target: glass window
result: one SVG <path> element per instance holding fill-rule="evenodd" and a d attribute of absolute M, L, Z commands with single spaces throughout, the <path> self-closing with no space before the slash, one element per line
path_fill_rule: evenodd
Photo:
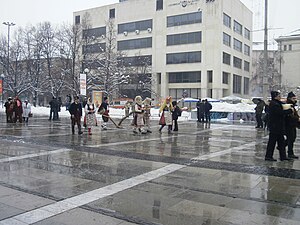
<path fill-rule="evenodd" d="M 213 83 L 213 71 L 209 70 L 211 71 L 207 71 L 207 75 L 208 77 L 207 76 L 208 82 L 209 83 Z"/>
<path fill-rule="evenodd" d="M 250 56 L 250 47 L 248 45 L 244 44 L 244 53 L 245 55 Z"/>
<path fill-rule="evenodd" d="M 287 49 L 287 45 L 284 45 L 284 51 L 288 50 Z"/>
<path fill-rule="evenodd" d="M 166 55 L 166 58 L 167 64 L 175 64 L 192 63 L 196 63 L 201 62 L 201 53 L 200 51 L 198 52 L 193 52 L 175 53 L 171 53 Z"/>
<path fill-rule="evenodd" d="M 99 27 L 97 28 L 93 28 L 85 30 L 83 30 L 83 38 L 90 38 L 95 37 L 93 38 L 100 37 L 103 35 L 106 35 L 106 27 Z"/>
<path fill-rule="evenodd" d="M 228 65 L 232 64 L 230 63 L 231 61 L 231 55 L 224 52 L 223 53 L 223 63 Z"/>
<path fill-rule="evenodd" d="M 233 78 L 233 93 L 240 94 L 241 94 L 242 77 L 238 75 L 235 75 L 234 73 Z"/>
<path fill-rule="evenodd" d="M 76 16 L 75 17 L 75 24 L 77 24 L 75 25 L 80 24 L 80 15 Z"/>
<path fill-rule="evenodd" d="M 185 25 L 199 23 L 203 22 L 202 21 L 202 12 L 200 11 L 198 12 L 192 13 L 179 15 L 173 16 L 171 16 L 167 17 L 167 27 L 169 27 Z"/>
<path fill-rule="evenodd" d="M 228 27 L 231 28 L 231 17 L 224 13 L 223 14 L 223 24 Z"/>
<path fill-rule="evenodd" d="M 195 32 L 191 33 L 187 33 L 171 35 L 167 35 L 167 46 L 176 45 L 186 44 L 195 43 L 201 43 L 201 32 Z"/>
<path fill-rule="evenodd" d="M 234 38 L 234 49 L 240 52 L 242 52 L 242 42 Z"/>
<path fill-rule="evenodd" d="M 117 50 L 125 50 L 136 49 L 147 48 L 151 48 L 152 46 L 152 39 L 150 36 L 150 38 L 132 39 L 131 40 L 119 41 L 117 43 Z"/>
<path fill-rule="evenodd" d="M 240 58 L 234 57 L 233 58 L 233 66 L 240 69 L 242 68 L 242 60 Z"/>
<path fill-rule="evenodd" d="M 244 37 L 249 40 L 250 40 L 250 30 L 249 30 L 246 28 L 244 28 Z"/>
<path fill-rule="evenodd" d="M 104 43 L 95 43 L 97 44 L 84 45 L 82 46 L 82 50 L 83 54 L 87 54 L 98 53 L 105 52 L 106 46 L 106 44 Z"/>
<path fill-rule="evenodd" d="M 229 73 L 225 72 L 223 72 L 222 81 L 223 84 L 229 84 Z"/>
<path fill-rule="evenodd" d="M 245 77 L 244 78 L 244 93 L 245 95 L 249 95 L 249 85 L 250 81 L 249 83 L 249 78 Z"/>
<path fill-rule="evenodd" d="M 249 72 L 250 70 L 250 63 L 246 61 L 244 61 L 244 70 Z"/>
<path fill-rule="evenodd" d="M 230 47 L 231 45 L 231 36 L 225 33 L 223 33 L 223 44 L 224 44 Z"/>
<path fill-rule="evenodd" d="M 109 18 L 111 19 L 115 18 L 115 9 L 110 9 L 109 12 Z"/>
<path fill-rule="evenodd" d="M 194 72 L 177 72 L 169 73 L 169 83 L 197 83 L 201 82 L 201 71 L 196 71 Z"/>
<path fill-rule="evenodd" d="M 134 66 L 147 66 L 152 65 L 152 56 L 150 55 L 142 55 L 144 56 L 140 56 L 126 57 L 118 58 L 119 62 L 119 64 L 127 67 Z"/>
<path fill-rule="evenodd" d="M 163 0 L 156 0 L 156 11 L 163 10 Z"/>
<path fill-rule="evenodd" d="M 289 49 L 291 52 L 292 48 L 292 45 L 289 45 Z"/>
<path fill-rule="evenodd" d="M 121 24 L 118 24 L 118 34 L 122 33 L 126 31 L 127 32 L 135 32 L 137 30 L 141 30 L 139 31 L 146 30 L 149 28 L 153 29 L 152 28 L 152 19 L 149 20 L 146 20 L 133 22 Z"/>
<path fill-rule="evenodd" d="M 241 24 L 234 20 L 234 31 L 239 34 L 242 35 L 242 25 Z"/>

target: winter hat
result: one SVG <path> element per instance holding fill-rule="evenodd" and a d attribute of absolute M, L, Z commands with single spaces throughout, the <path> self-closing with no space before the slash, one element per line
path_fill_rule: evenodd
<path fill-rule="evenodd" d="M 287 98 L 289 98 L 296 97 L 296 96 L 293 92 L 289 92 L 287 96 Z"/>
<path fill-rule="evenodd" d="M 277 97 L 279 94 L 280 96 L 280 92 L 276 91 L 271 91 L 271 98 L 273 99 Z"/>

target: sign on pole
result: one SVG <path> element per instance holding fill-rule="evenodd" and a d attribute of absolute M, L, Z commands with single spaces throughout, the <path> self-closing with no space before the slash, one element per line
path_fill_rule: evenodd
<path fill-rule="evenodd" d="M 4 94 L 3 93 L 3 81 L 4 80 L 0 79 L 0 95 Z"/>
<path fill-rule="evenodd" d="M 80 74 L 80 81 L 79 79 L 80 85 L 80 94 L 86 96 L 86 85 L 87 87 L 86 82 L 86 74 Z"/>
<path fill-rule="evenodd" d="M 103 93 L 104 92 L 100 91 L 93 90 L 92 95 L 92 99 L 94 103 L 96 106 L 96 107 L 100 107 L 99 106 L 102 102 Z"/>

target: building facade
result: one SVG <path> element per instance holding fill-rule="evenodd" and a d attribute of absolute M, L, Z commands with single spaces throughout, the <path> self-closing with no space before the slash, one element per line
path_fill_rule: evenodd
<path fill-rule="evenodd" d="M 131 60 L 138 55 L 151 58 L 152 89 L 162 97 L 170 95 L 175 99 L 179 99 L 183 97 L 204 98 L 204 97 L 219 98 L 230 95 L 236 95 L 246 97 L 250 95 L 250 85 L 252 41 L 252 12 L 238 0 L 189 0 L 185 1 L 177 0 L 122 0 L 115 4 L 74 12 L 74 23 L 79 24 L 83 16 L 88 13 L 90 17 L 91 29 L 105 28 L 108 20 L 114 20 L 115 27 L 117 32 L 117 50 L 126 52 L 126 57 Z"/>
<path fill-rule="evenodd" d="M 281 85 L 286 88 L 292 90 L 299 89 L 300 83 L 300 35 L 298 31 L 298 34 L 291 35 L 287 36 L 282 36 L 276 39 L 275 39 L 278 44 L 278 51 L 280 56 L 279 67 L 279 71 L 282 77 L 281 78 Z"/>

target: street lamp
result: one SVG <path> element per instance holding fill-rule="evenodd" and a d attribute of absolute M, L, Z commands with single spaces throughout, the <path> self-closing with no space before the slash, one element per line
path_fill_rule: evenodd
<path fill-rule="evenodd" d="M 8 34 L 7 49 L 7 74 L 9 77 L 10 63 L 10 56 L 9 58 L 10 50 L 10 28 L 11 26 L 15 26 L 16 24 L 12 22 L 3 22 L 3 25 L 6 25 L 8 28 Z M 16 88 L 16 77 L 15 75 L 14 88 Z"/>
<path fill-rule="evenodd" d="M 83 72 L 86 74 L 86 91 L 87 89 L 86 93 L 87 91 L 86 95 L 88 96 L 88 92 L 89 94 L 88 89 L 88 73 L 90 72 L 88 68 L 85 68 Z"/>

